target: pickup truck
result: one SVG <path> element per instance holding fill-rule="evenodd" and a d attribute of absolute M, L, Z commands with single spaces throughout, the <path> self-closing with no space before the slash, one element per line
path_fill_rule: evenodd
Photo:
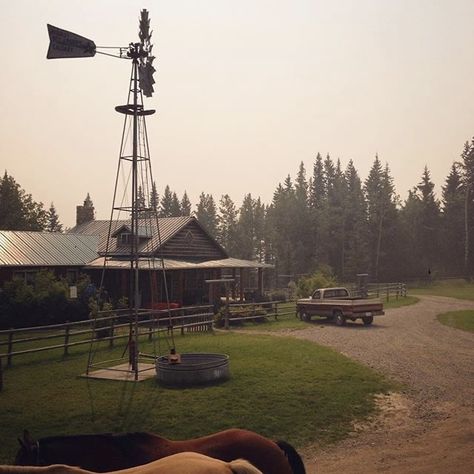
<path fill-rule="evenodd" d="M 374 316 L 384 314 L 382 301 L 379 299 L 370 299 L 352 298 L 348 290 L 342 287 L 340 288 L 325 288 L 315 290 L 309 298 L 298 299 L 296 304 L 297 310 L 297 314 L 301 320 L 310 321 L 312 316 L 321 316 L 331 318 L 339 326 L 345 325 L 347 319 L 354 321 L 360 318 L 366 326 L 372 324 Z"/>

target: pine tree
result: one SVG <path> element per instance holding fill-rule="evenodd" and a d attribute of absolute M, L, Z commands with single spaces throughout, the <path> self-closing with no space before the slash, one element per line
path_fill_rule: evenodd
<path fill-rule="evenodd" d="M 318 153 L 313 166 L 313 174 L 310 187 L 309 200 L 312 243 L 311 241 L 313 266 L 318 266 L 328 262 L 326 252 L 324 246 L 327 241 L 328 227 L 326 219 L 327 197 L 326 181 L 325 177 L 323 161 L 320 153 Z"/>
<path fill-rule="evenodd" d="M 175 191 L 174 193 L 173 191 L 172 196 L 170 212 L 170 217 L 180 217 L 182 214 L 180 202 Z"/>
<path fill-rule="evenodd" d="M 269 231 L 267 237 L 270 243 L 272 263 L 276 264 L 276 275 L 295 275 L 296 271 L 294 254 L 295 248 L 292 240 L 293 236 L 294 215 L 295 203 L 295 191 L 289 174 L 284 183 L 284 187 L 280 182 L 274 193 L 272 203 L 267 212 L 268 224 Z"/>
<path fill-rule="evenodd" d="M 157 190 L 156 183 L 153 181 L 149 199 L 151 212 L 152 212 L 152 215 L 156 215 L 158 213 L 159 209 L 159 203 L 160 205 L 159 196 Z"/>
<path fill-rule="evenodd" d="M 417 224 L 419 228 L 418 236 L 422 251 L 422 261 L 427 273 L 431 275 L 434 266 L 439 263 L 438 254 L 439 256 L 439 241 L 438 237 L 440 220 L 440 213 L 439 204 L 434 195 L 434 184 L 431 180 L 430 173 L 426 165 L 425 166 L 421 182 L 416 186 L 420 196 L 420 213 L 417 220 Z"/>
<path fill-rule="evenodd" d="M 360 178 L 352 160 L 350 160 L 345 171 L 346 193 L 344 205 L 345 209 L 345 228 L 347 237 L 345 245 L 344 266 L 343 277 L 344 281 L 352 281 L 357 273 L 366 273 L 368 269 L 367 227 L 366 212 L 366 205 Z"/>
<path fill-rule="evenodd" d="M 266 262 L 267 249 L 266 228 L 266 208 L 259 196 L 254 202 L 254 227 L 255 249 L 255 256 L 259 262 Z"/>
<path fill-rule="evenodd" d="M 390 243 L 396 246 L 396 235 L 395 231 L 397 218 L 396 201 L 396 197 L 394 191 L 393 180 L 390 175 L 388 165 L 383 169 L 377 154 L 365 183 L 364 190 L 366 197 L 367 206 L 368 240 L 370 273 L 376 281 L 386 276 L 395 270 L 394 266 L 390 267 L 389 262 L 395 265 L 397 259 L 396 254 L 393 250 L 397 247 L 390 247 Z M 389 255 L 390 259 L 386 257 Z"/>
<path fill-rule="evenodd" d="M 56 210 L 54 205 L 52 201 L 47 216 L 48 221 L 46 229 L 50 232 L 62 232 L 62 225 L 59 220 L 59 217 Z"/>
<path fill-rule="evenodd" d="M 190 216 L 191 214 L 191 203 L 185 190 L 180 204 L 181 212 L 182 217 L 183 216 Z"/>
<path fill-rule="evenodd" d="M 172 217 L 173 209 L 173 194 L 170 189 L 169 185 L 166 185 L 163 196 L 162 197 L 160 203 L 160 207 L 159 216 L 162 217 Z"/>
<path fill-rule="evenodd" d="M 238 232 L 239 244 L 237 252 L 235 256 L 243 259 L 254 260 L 256 253 L 255 221 L 255 202 L 250 193 L 245 195 L 241 206 L 239 210 L 238 227 Z"/>
<path fill-rule="evenodd" d="M 446 179 L 445 186 L 442 187 L 442 198 L 441 235 L 440 240 L 441 254 L 443 262 L 443 267 L 450 276 L 457 276 L 461 275 L 460 269 L 464 268 L 464 241 L 458 237 L 464 235 L 464 213 L 465 201 L 464 197 L 462 176 L 460 168 L 457 164 L 453 163 L 450 173 Z"/>
<path fill-rule="evenodd" d="M 473 237 L 474 229 L 474 137 L 470 143 L 466 141 L 461 157 L 461 164 L 463 172 L 464 210 L 464 270 L 466 277 L 470 279 L 474 274 L 474 241 Z"/>
<path fill-rule="evenodd" d="M 199 197 L 199 201 L 196 208 L 196 217 L 198 221 L 207 231 L 211 236 L 216 237 L 217 233 L 217 210 L 215 202 L 213 196 L 210 194 L 205 194 L 202 192 Z"/>
<path fill-rule="evenodd" d="M 235 255 L 238 251 L 239 244 L 238 240 L 237 223 L 238 212 L 237 211 L 234 203 L 228 194 L 226 194 L 221 197 L 219 205 L 219 212 L 217 220 L 217 239 L 221 245 L 225 248 L 230 255 Z"/>
<path fill-rule="evenodd" d="M 295 183 L 294 190 L 293 218 L 292 229 L 290 236 L 294 246 L 294 268 L 296 274 L 304 274 L 310 272 L 313 262 L 313 238 L 312 233 L 308 230 L 308 225 L 310 221 L 309 196 L 309 186 L 306 177 L 306 171 L 303 162 L 300 163 Z"/>

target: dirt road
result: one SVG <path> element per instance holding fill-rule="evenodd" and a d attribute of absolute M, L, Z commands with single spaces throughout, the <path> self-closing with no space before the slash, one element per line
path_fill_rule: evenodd
<path fill-rule="evenodd" d="M 441 297 L 424 296 L 418 304 L 388 311 L 385 316 L 377 318 L 370 328 L 355 322 L 341 328 L 330 324 L 315 322 L 313 327 L 292 332 L 293 336 L 329 346 L 405 384 L 407 389 L 402 393 L 379 398 L 380 414 L 364 426 L 354 426 L 354 434 L 348 439 L 327 449 L 316 446 L 307 447 L 303 452 L 308 473 L 368 474 L 381 472 L 390 474 L 425 473 L 465 474 L 474 472 L 474 334 L 447 327 L 437 322 L 436 315 L 444 312 L 465 309 L 474 309 L 474 302 L 464 301 Z"/>

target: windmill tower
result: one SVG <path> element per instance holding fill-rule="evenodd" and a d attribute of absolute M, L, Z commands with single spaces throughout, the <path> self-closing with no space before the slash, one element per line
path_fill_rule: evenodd
<path fill-rule="evenodd" d="M 139 42 L 130 43 L 128 47 L 111 48 L 107 47 L 97 47 L 93 41 L 76 34 L 48 25 L 50 44 L 47 55 L 47 59 L 90 57 L 100 54 L 130 60 L 132 64 L 127 104 L 114 107 L 116 111 L 124 115 L 124 123 L 109 226 L 101 282 L 103 289 L 105 272 L 112 260 L 128 260 L 130 265 L 129 294 L 128 298 L 130 314 L 129 323 L 128 356 L 128 364 L 124 371 L 132 373 L 135 381 L 139 379 L 139 358 L 140 354 L 138 345 L 140 302 L 140 270 L 150 270 L 150 274 L 159 268 L 164 273 L 164 265 L 161 259 L 161 265 L 141 253 L 142 243 L 154 233 L 160 238 L 156 205 L 152 199 L 153 179 L 145 117 L 155 114 L 155 110 L 145 110 L 143 96 L 151 97 L 154 91 L 153 66 L 154 57 L 152 53 L 150 22 L 147 10 L 142 10 L 139 22 Z M 86 374 L 95 366 L 92 355 L 93 351 L 91 346 Z M 169 301 L 164 274 L 166 301 Z"/>

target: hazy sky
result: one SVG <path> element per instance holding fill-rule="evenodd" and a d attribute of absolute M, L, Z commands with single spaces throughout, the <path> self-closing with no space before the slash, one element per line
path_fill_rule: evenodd
<path fill-rule="evenodd" d="M 47 23 L 87 36 L 101 46 L 121 46 L 137 40 L 139 9 L 149 9 L 157 59 L 156 94 L 144 104 L 158 112 L 147 120 L 154 176 L 160 192 L 166 183 L 181 196 L 186 189 L 194 207 L 201 192 L 212 193 L 217 200 L 226 192 L 239 204 L 244 194 L 249 192 L 269 203 L 276 185 L 289 173 L 294 177 L 302 160 L 310 174 L 317 151 L 340 159 L 344 168 L 351 158 L 364 180 L 376 155 L 389 164 L 399 194 L 403 197 L 418 182 L 427 163 L 438 194 L 453 161 L 459 158 L 464 142 L 474 136 L 474 0 L 166 0 L 155 1 L 95 0 L 1 0 L 0 39 L 2 46 L 0 140 L 1 173 L 6 169 L 37 202 L 54 203 L 64 225 L 75 225 L 75 207 L 90 193 L 99 219 L 109 217 L 123 120 L 113 107 L 126 101 L 131 62 L 100 56 L 82 59 L 45 60 L 48 46 Z"/>

